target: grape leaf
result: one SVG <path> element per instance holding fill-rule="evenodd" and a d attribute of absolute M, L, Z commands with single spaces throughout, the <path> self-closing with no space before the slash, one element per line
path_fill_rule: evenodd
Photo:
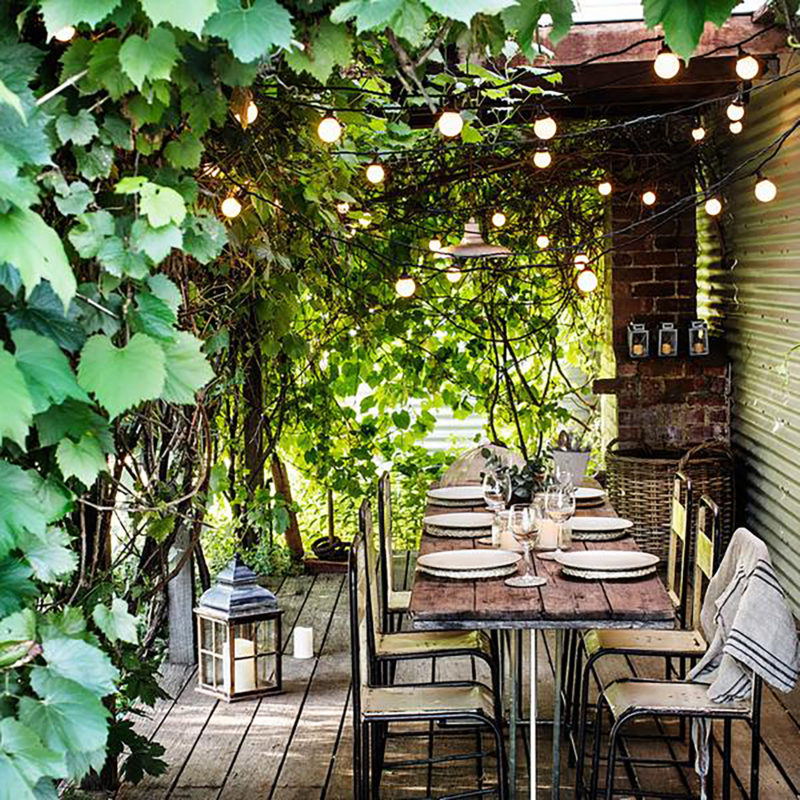
<path fill-rule="evenodd" d="M 106 210 L 97 211 L 78 215 L 77 219 L 78 225 L 72 228 L 67 236 L 81 257 L 90 258 L 97 256 L 105 238 L 115 234 L 114 217 Z"/>
<path fill-rule="evenodd" d="M 6 558 L 0 562 L 0 617 L 6 616 L 19 610 L 25 603 L 38 594 L 35 584 L 31 581 L 32 571 L 30 567 L 17 558 Z"/>
<path fill-rule="evenodd" d="M 114 149 L 98 142 L 93 145 L 91 149 L 80 147 L 72 147 L 80 175 L 90 181 L 109 177 L 113 165 L 114 157 Z"/>
<path fill-rule="evenodd" d="M 77 564 L 77 555 L 74 549 L 70 546 L 71 540 L 67 532 L 59 528 L 51 527 L 43 536 L 31 534 L 25 537 L 22 549 L 23 554 L 38 580 L 48 583 L 54 583 L 60 576 L 65 576 L 73 572 Z"/>
<path fill-rule="evenodd" d="M 114 451 L 114 442 L 106 419 L 97 413 L 88 405 L 72 400 L 68 400 L 62 404 L 52 407 L 42 414 L 35 416 L 35 423 L 38 433 L 40 446 L 48 447 L 58 443 L 67 435 L 76 441 L 81 439 L 89 431 L 98 441 L 104 453 L 110 453 Z"/>
<path fill-rule="evenodd" d="M 178 248 L 182 247 L 183 237 L 181 229 L 173 224 L 166 225 L 159 228 L 153 228 L 144 218 L 139 218 L 134 222 L 131 232 L 131 243 L 135 250 L 146 254 L 155 265 L 168 256 L 173 247 Z"/>
<path fill-rule="evenodd" d="M 335 65 L 345 66 L 349 64 L 352 56 L 352 42 L 345 26 L 335 24 L 326 19 L 321 22 L 306 46 L 305 50 L 292 50 L 286 53 L 285 58 L 289 67 L 296 73 L 306 72 L 323 84 L 327 81 Z M 414 3 L 422 9 L 422 25 L 423 31 L 427 16 L 423 8 L 414 0 Z"/>
<path fill-rule="evenodd" d="M 26 531 L 35 534 L 44 534 L 47 524 L 53 519 L 48 519 L 48 510 L 44 507 L 39 493 L 43 481 L 34 470 L 24 470 L 13 464 L 0 460 L 0 558 L 6 556 L 22 537 L 26 536 Z"/>
<path fill-rule="evenodd" d="M 435 12 L 445 17 L 457 20 L 469 25 L 473 17 L 478 14 L 494 15 L 506 8 L 515 5 L 518 0 L 425 0 L 427 6 Z"/>
<path fill-rule="evenodd" d="M 145 81 L 168 80 L 173 67 L 180 56 L 173 33 L 165 28 L 158 27 L 151 30 L 147 40 L 136 34 L 129 36 L 123 43 L 119 51 L 119 59 L 122 69 L 140 92 Z"/>
<path fill-rule="evenodd" d="M 54 340 L 61 348 L 74 353 L 83 346 L 86 336 L 82 328 L 72 319 L 75 308 L 75 301 L 71 304 L 68 317 L 64 312 L 62 304 L 47 281 L 39 284 L 29 296 L 27 303 L 6 315 L 7 326 L 12 330 L 19 328 L 32 330 Z"/>
<path fill-rule="evenodd" d="M 56 450 L 56 460 L 65 480 L 73 476 L 78 478 L 87 488 L 91 487 L 99 473 L 107 470 L 107 463 L 99 440 L 89 432 L 86 432 L 77 443 L 67 437 L 60 442 Z"/>
<path fill-rule="evenodd" d="M 193 0 L 189 3 L 182 4 L 166 3 L 161 0 L 140 0 L 143 9 L 154 25 L 165 22 L 177 28 L 195 33 L 199 37 L 202 33 L 203 27 L 206 21 L 217 9 L 217 0 Z"/>
<path fill-rule="evenodd" d="M 115 9 L 119 4 L 121 0 L 41 0 L 40 5 L 49 37 L 51 37 L 62 28 L 84 22 L 90 25 L 96 25 Z"/>
<path fill-rule="evenodd" d="M 117 37 L 108 37 L 95 42 L 88 62 L 89 78 L 101 86 L 105 88 L 112 100 L 118 100 L 134 88 L 133 83 L 121 69 L 119 58 L 121 43 Z M 104 128 L 108 123 L 107 118 L 104 122 Z M 114 142 L 118 146 L 123 146 L 117 142 Z M 130 143 L 125 149 L 130 149 Z M 128 131 L 128 141 L 130 136 Z"/>
<path fill-rule="evenodd" d="M 94 621 L 111 643 L 120 640 L 134 644 L 138 643 L 137 622 L 136 617 L 130 614 L 126 603 L 118 597 L 113 597 L 110 609 L 102 604 L 98 604 L 93 608 L 92 617 Z"/>
<path fill-rule="evenodd" d="M 206 358 L 200 349 L 203 342 L 185 331 L 178 331 L 174 342 L 162 343 L 166 358 L 166 379 L 161 397 L 166 401 L 181 404 L 195 404 L 195 393 L 213 378 L 214 374 Z"/>
<path fill-rule="evenodd" d="M 83 348 L 78 369 L 79 384 L 85 389 L 93 393 L 103 407 L 107 409 L 112 419 L 124 411 L 143 401 L 157 398 L 162 392 L 165 381 L 164 352 L 159 345 L 145 334 L 136 333 L 124 347 L 116 348 L 108 337 L 97 335 L 91 337 Z"/>
<path fill-rule="evenodd" d="M 25 442 L 32 419 L 34 407 L 32 399 L 23 374 L 19 368 L 13 355 L 4 349 L 0 349 L 0 410 L 0 441 L 5 438 L 15 441 L 21 449 L 26 450 Z"/>
<path fill-rule="evenodd" d="M 645 25 L 650 29 L 662 24 L 665 41 L 673 51 L 688 61 L 694 52 L 703 33 L 705 21 L 710 21 L 719 27 L 727 20 L 738 0 L 644 0 L 643 4 Z"/>
<path fill-rule="evenodd" d="M 27 124 L 27 117 L 20 98 L 16 93 L 9 89 L 3 80 L 0 80 L 0 103 L 10 106 L 18 115 L 23 124 Z"/>
<path fill-rule="evenodd" d="M 171 188 L 148 182 L 140 191 L 140 209 L 147 217 L 148 221 L 153 228 L 160 228 L 172 222 L 180 225 L 187 213 L 183 199 L 179 193 Z"/>
<path fill-rule="evenodd" d="M 98 127 L 91 113 L 86 109 L 82 109 L 74 116 L 67 113 L 59 115 L 56 121 L 56 131 L 62 144 L 66 144 L 70 141 L 77 145 L 87 145 L 98 135 Z"/>
<path fill-rule="evenodd" d="M 55 202 L 60 212 L 64 215 L 75 215 L 84 213 L 89 204 L 94 201 L 94 195 L 88 187 L 83 181 L 76 181 L 71 183 L 66 187 L 66 191 L 54 197 Z"/>
<path fill-rule="evenodd" d="M 65 765 L 63 757 L 56 752 L 45 747 L 35 732 L 12 717 L 7 717 L 0 721 L 0 799 L 5 800 L 37 800 L 35 786 L 42 777 L 56 778 L 65 775 Z"/>
<path fill-rule="evenodd" d="M 129 316 L 133 329 L 149 335 L 159 340 L 170 341 L 174 339 L 176 333 L 174 327 L 176 321 L 176 315 L 167 303 L 153 294 L 146 292 L 141 292 L 136 295 L 136 309 Z"/>
<path fill-rule="evenodd" d="M 145 254 L 131 251 L 124 240 L 116 236 L 104 238 L 97 254 L 97 259 L 108 273 L 117 277 L 125 275 L 140 280 L 148 276 L 149 268 Z"/>
<path fill-rule="evenodd" d="M 192 131 L 184 131 L 178 138 L 168 143 L 164 149 L 164 153 L 168 161 L 176 168 L 195 169 L 200 165 L 203 151 L 203 146 L 197 135 Z"/>
<path fill-rule="evenodd" d="M 115 690 L 115 681 L 120 676 L 106 654 L 90 644 L 79 639 L 63 638 L 45 639 L 42 645 L 43 655 L 52 674 L 75 682 L 96 695 L 103 696 L 110 694 Z"/>
<path fill-rule="evenodd" d="M 208 264 L 219 256 L 228 240 L 227 229 L 217 218 L 209 214 L 197 214 L 187 218 L 184 228 L 184 236 L 183 249 L 190 255 L 202 264 Z"/>
<path fill-rule="evenodd" d="M 330 15 L 331 21 L 335 23 L 345 22 L 352 19 L 356 20 L 356 29 L 359 34 L 365 31 L 390 27 L 392 21 L 396 14 L 401 13 L 405 0 L 348 0 L 334 8 Z"/>
<path fill-rule="evenodd" d="M 181 306 L 182 300 L 180 291 L 176 285 L 166 276 L 160 273 L 148 277 L 147 281 L 149 288 L 154 295 L 164 301 L 172 310 L 176 316 Z"/>
<path fill-rule="evenodd" d="M 234 56 L 243 63 L 250 63 L 269 54 L 273 46 L 289 49 L 293 36 L 293 28 L 290 12 L 273 0 L 255 0 L 247 7 L 243 7 L 240 0 L 219 0 L 219 10 L 206 22 L 205 34 L 219 37 L 227 41 Z"/>

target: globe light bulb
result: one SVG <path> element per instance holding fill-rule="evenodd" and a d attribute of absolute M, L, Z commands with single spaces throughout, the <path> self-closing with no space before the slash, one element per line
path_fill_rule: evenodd
<path fill-rule="evenodd" d="M 536 151 L 533 160 L 536 167 L 543 169 L 549 167 L 552 162 L 552 157 L 549 151 Z"/>
<path fill-rule="evenodd" d="M 737 99 L 729 104 L 726 109 L 726 114 L 729 120 L 734 121 L 732 122 L 740 121 L 745 117 L 745 108 L 741 100 Z"/>
<path fill-rule="evenodd" d="M 729 123 L 729 129 L 732 134 L 736 135 L 740 134 L 743 130 L 743 122 L 739 121 Z"/>
<path fill-rule="evenodd" d="M 67 25 L 55 31 L 54 38 L 58 41 L 64 43 L 69 42 L 75 36 L 76 30 L 73 26 Z"/>
<path fill-rule="evenodd" d="M 554 119 L 550 116 L 545 116 L 534 121 L 534 133 L 539 139 L 546 140 L 552 139 L 555 135 L 557 131 L 557 125 Z"/>
<path fill-rule="evenodd" d="M 743 80 L 752 80 L 757 76 L 760 70 L 760 66 L 758 60 L 751 55 L 742 53 L 738 58 L 736 62 L 735 69 L 737 76 Z"/>
<path fill-rule="evenodd" d="M 384 167 L 380 164 L 376 163 L 371 163 L 366 169 L 366 177 L 369 182 L 373 184 L 378 184 L 383 182 L 386 175 Z"/>
<path fill-rule="evenodd" d="M 589 262 L 589 259 L 587 255 L 583 253 L 578 253 L 574 258 L 574 264 L 577 269 L 582 269 L 586 268 Z"/>
<path fill-rule="evenodd" d="M 403 274 L 397 281 L 395 285 L 396 292 L 400 297 L 407 298 L 411 297 L 415 293 L 416 287 L 415 281 L 410 276 Z"/>
<path fill-rule="evenodd" d="M 598 192 L 603 196 L 609 196 L 612 192 L 612 184 L 608 181 L 603 181 L 598 184 Z"/>
<path fill-rule="evenodd" d="M 754 192 L 756 197 L 760 202 L 767 203 L 775 199 L 777 192 L 777 187 L 771 180 L 761 177 L 755 185 Z"/>
<path fill-rule="evenodd" d="M 238 216 L 242 210 L 242 206 L 240 202 L 236 197 L 228 196 L 222 201 L 220 209 L 224 216 L 230 218 L 234 218 Z"/>
<path fill-rule="evenodd" d="M 549 246 L 550 242 L 548 235 L 540 234 L 536 239 L 536 244 L 539 249 L 545 249 Z"/>
<path fill-rule="evenodd" d="M 678 73 L 680 69 L 680 62 L 678 56 L 669 50 L 663 49 L 657 56 L 654 62 L 654 70 L 657 76 L 665 80 L 669 80 L 675 77 Z"/>
<path fill-rule="evenodd" d="M 447 268 L 445 275 L 448 281 L 452 283 L 457 283 L 462 277 L 462 272 L 458 267 L 453 265 Z"/>
<path fill-rule="evenodd" d="M 642 201 L 645 205 L 650 206 L 654 205 L 657 198 L 655 192 L 649 190 L 644 192 L 642 196 Z"/>
<path fill-rule="evenodd" d="M 507 220 L 506 215 L 502 212 L 498 211 L 493 214 L 491 220 L 493 226 L 499 228 L 505 225 Z"/>
<path fill-rule="evenodd" d="M 598 285 L 598 279 L 596 274 L 594 271 L 587 267 L 578 274 L 576 281 L 577 288 L 583 293 L 588 294 L 594 291 Z"/>
<path fill-rule="evenodd" d="M 446 137 L 451 138 L 458 136 L 463 129 L 464 121 L 460 113 L 452 111 L 444 111 L 437 121 L 437 126 L 441 134 Z"/>
<path fill-rule="evenodd" d="M 428 244 L 428 247 L 431 252 L 437 252 L 441 250 L 442 244 L 441 240 L 437 238 L 431 238 Z"/>
<path fill-rule="evenodd" d="M 722 204 L 720 200 L 716 197 L 712 197 L 707 200 L 705 204 L 705 212 L 711 216 L 716 216 L 720 214 L 722 210 Z"/>
<path fill-rule="evenodd" d="M 248 104 L 245 110 L 245 117 L 247 125 L 252 125 L 258 116 L 258 108 L 255 103 L 251 100 Z M 237 121 L 241 123 L 241 115 L 237 112 L 233 114 Z"/>
<path fill-rule="evenodd" d="M 339 214 L 344 215 L 348 214 L 350 210 L 350 204 L 346 201 L 342 201 L 336 204 L 336 209 Z"/>
<path fill-rule="evenodd" d="M 699 126 L 692 129 L 691 134 L 694 141 L 698 142 L 704 139 L 706 134 L 705 127 Z"/>
<path fill-rule="evenodd" d="M 338 120 L 330 115 L 323 118 L 318 124 L 317 131 L 319 138 L 324 142 L 329 144 L 335 142 L 341 137 L 342 131 L 342 127 Z"/>
<path fill-rule="evenodd" d="M 363 228 L 368 228 L 372 221 L 371 215 L 369 213 L 365 213 L 358 219 L 359 225 Z"/>

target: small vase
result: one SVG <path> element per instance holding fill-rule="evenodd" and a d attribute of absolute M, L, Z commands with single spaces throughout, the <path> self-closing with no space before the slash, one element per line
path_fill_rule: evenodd
<path fill-rule="evenodd" d="M 590 451 L 576 451 L 552 450 L 551 454 L 553 458 L 556 474 L 560 475 L 564 479 L 568 478 L 572 485 L 576 487 L 580 486 L 584 480 L 588 463 L 590 456 Z"/>

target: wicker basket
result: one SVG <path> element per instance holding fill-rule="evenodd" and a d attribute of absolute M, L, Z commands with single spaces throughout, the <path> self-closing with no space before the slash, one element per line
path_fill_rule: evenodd
<path fill-rule="evenodd" d="M 641 444 L 624 449 L 617 447 L 619 440 L 613 440 L 608 446 L 606 454 L 608 495 L 619 516 L 629 519 L 634 522 L 633 535 L 641 549 L 666 559 L 668 553 L 672 491 L 675 471 L 682 470 L 692 479 L 695 499 L 704 494 L 708 495 L 720 506 L 723 542 L 726 547 L 733 531 L 735 508 L 734 459 L 729 446 L 719 442 L 710 442 L 697 445 L 686 452 L 663 450 L 657 451 Z M 695 531 L 695 519 L 692 515 L 690 531 Z"/>

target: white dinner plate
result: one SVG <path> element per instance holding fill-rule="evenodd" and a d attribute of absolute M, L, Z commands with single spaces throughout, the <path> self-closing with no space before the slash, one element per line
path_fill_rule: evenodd
<path fill-rule="evenodd" d="M 428 495 L 428 499 L 434 502 L 438 501 L 448 504 L 466 504 L 471 505 L 485 502 L 482 487 L 474 485 L 464 485 L 462 486 L 455 486 L 443 487 L 429 490 Z"/>
<path fill-rule="evenodd" d="M 627 530 L 633 527 L 633 522 L 626 519 L 615 517 L 574 517 L 571 521 L 571 527 L 573 532 L 607 532 Z"/>
<path fill-rule="evenodd" d="M 555 552 L 555 560 L 563 566 L 571 569 L 583 571 L 614 572 L 633 572 L 653 567 L 660 561 L 657 555 L 637 551 L 595 550 L 582 551 Z"/>
<path fill-rule="evenodd" d="M 604 499 L 606 493 L 602 489 L 590 487 L 578 487 L 575 491 L 575 497 L 577 502 L 595 502 Z"/>
<path fill-rule="evenodd" d="M 425 527 L 432 526 L 438 528 L 471 529 L 484 529 L 491 528 L 493 519 L 493 514 L 488 512 L 450 512 L 426 516 L 423 520 Z"/>
<path fill-rule="evenodd" d="M 420 556 L 417 560 L 418 565 L 427 569 L 452 572 L 459 571 L 494 570 L 514 566 L 520 561 L 520 555 L 506 550 L 488 549 L 474 549 L 470 548 L 435 552 Z"/>

